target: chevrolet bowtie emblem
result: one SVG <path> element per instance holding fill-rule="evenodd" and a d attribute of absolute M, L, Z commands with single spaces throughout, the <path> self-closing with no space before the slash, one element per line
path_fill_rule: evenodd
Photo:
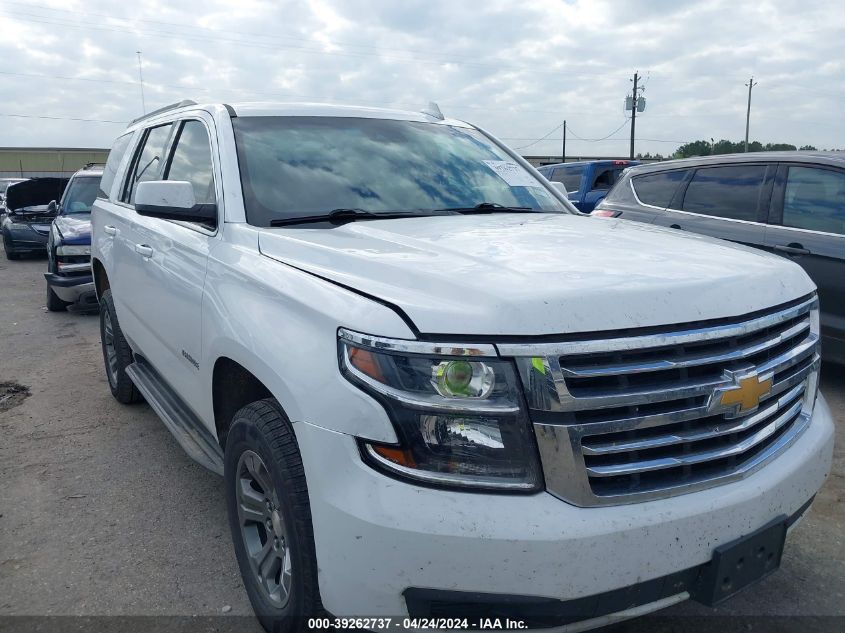
<path fill-rule="evenodd" d="M 771 376 L 763 379 L 753 370 L 749 372 L 739 372 L 725 371 L 725 378 L 732 382 L 727 385 L 716 387 L 711 402 L 711 408 L 726 410 L 732 410 L 736 414 L 747 413 L 757 408 L 761 399 L 771 392 L 773 382 Z"/>

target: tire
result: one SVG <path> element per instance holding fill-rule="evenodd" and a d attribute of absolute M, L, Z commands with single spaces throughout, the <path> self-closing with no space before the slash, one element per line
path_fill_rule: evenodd
<path fill-rule="evenodd" d="M 100 301 L 100 324 L 101 344 L 107 378 L 112 395 L 120 402 L 124 404 L 129 404 L 141 401 L 142 396 L 126 373 L 126 368 L 134 362 L 133 353 L 120 328 L 117 318 L 111 291 L 107 289 L 102 293 Z"/>
<path fill-rule="evenodd" d="M 237 560 L 249 599 L 262 626 L 273 633 L 290 633 L 306 630 L 307 618 L 324 614 L 319 594 L 316 558 L 309 500 L 304 471 L 295 435 L 287 417 L 275 400 L 267 399 L 248 404 L 236 413 L 226 439 L 224 471 L 227 511 Z M 274 584 L 280 587 L 276 593 L 271 589 Z"/>
<path fill-rule="evenodd" d="M 8 237 L 4 235 L 4 250 L 7 260 L 20 260 L 20 254 L 11 252 L 11 245 Z"/>
<path fill-rule="evenodd" d="M 49 311 L 56 312 L 66 311 L 67 306 L 71 303 L 64 301 L 57 296 L 48 283 L 47 288 L 47 293 L 46 306 Z"/>

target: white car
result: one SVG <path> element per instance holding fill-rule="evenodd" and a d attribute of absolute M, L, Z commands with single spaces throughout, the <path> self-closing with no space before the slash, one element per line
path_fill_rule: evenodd
<path fill-rule="evenodd" d="M 316 105 L 201 105 L 185 101 L 134 121 L 113 146 L 93 211 L 92 268 L 99 300 L 104 359 L 111 392 L 122 403 L 146 399 L 193 459 L 224 476 L 230 525 L 246 591 L 263 625 L 280 630 L 327 626 L 336 617 L 361 616 L 352 626 L 481 627 L 485 618 L 510 618 L 531 626 L 597 625 L 690 599 L 715 604 L 778 568 L 787 530 L 803 515 L 831 469 L 833 435 L 832 415 L 818 389 L 818 304 L 814 285 L 799 267 L 780 258 L 719 241 L 639 224 L 574 215 L 562 195 L 515 153 L 484 131 L 431 110 L 426 113 Z"/>

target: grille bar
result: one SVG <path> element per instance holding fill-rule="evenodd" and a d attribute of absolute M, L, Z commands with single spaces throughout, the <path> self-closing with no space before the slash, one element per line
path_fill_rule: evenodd
<path fill-rule="evenodd" d="M 582 439 L 582 450 L 585 455 L 602 455 L 634 451 L 640 451 L 691 442 L 709 439 L 742 431 L 751 428 L 770 416 L 803 394 L 805 387 L 801 384 L 792 389 L 785 395 L 764 409 L 743 418 L 737 418 L 727 423 L 719 415 L 716 422 L 701 428 L 677 430 L 665 435 L 637 439 L 608 442 L 587 443 Z"/>
<path fill-rule="evenodd" d="M 785 424 L 794 420 L 800 412 L 803 403 L 799 401 L 795 403 L 786 411 L 742 441 L 733 444 L 729 447 L 684 454 L 678 456 L 603 466 L 587 466 L 587 474 L 592 477 L 607 477 L 632 474 L 699 463 L 739 455 L 744 453 L 770 436 Z"/>
<path fill-rule="evenodd" d="M 810 328 L 809 320 L 803 320 L 780 333 L 755 344 L 721 353 L 693 355 L 677 359 L 664 359 L 648 362 L 594 366 L 580 366 L 575 365 L 561 366 L 564 376 L 581 377 L 591 377 L 649 372 L 654 371 L 720 363 L 731 361 L 741 360 L 772 348 L 796 336 L 806 333 Z"/>

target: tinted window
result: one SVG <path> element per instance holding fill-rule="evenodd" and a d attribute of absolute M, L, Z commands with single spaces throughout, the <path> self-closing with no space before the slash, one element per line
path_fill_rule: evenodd
<path fill-rule="evenodd" d="M 198 204 L 215 203 L 216 199 L 210 141 L 204 124 L 199 121 L 191 120 L 184 123 L 178 137 L 165 180 L 185 181 L 190 182 L 193 187 L 195 199 Z"/>
<path fill-rule="evenodd" d="M 565 208 L 534 175 L 521 167 L 500 147 L 475 129 L 441 124 L 396 120 L 338 117 L 243 117 L 233 119 L 247 218 L 253 225 L 266 226 L 273 220 L 325 214 L 337 208 L 357 208 L 372 212 L 409 211 L 473 207 L 483 202 L 563 213 Z"/>
<path fill-rule="evenodd" d="M 97 196 L 103 198 L 108 198 L 113 183 L 116 176 L 117 169 L 127 150 L 134 133 L 130 132 L 119 137 L 114 143 L 109 153 L 108 157 L 100 183 Z"/>
<path fill-rule="evenodd" d="M 750 221 L 756 221 L 758 202 L 766 169 L 765 165 L 732 165 L 728 166 L 698 169 L 690 182 L 685 194 L 682 209 L 691 212 L 726 218 Z"/>
<path fill-rule="evenodd" d="M 580 165 L 581 166 L 563 167 L 554 168 L 550 181 L 563 183 L 568 192 L 574 192 L 579 190 L 583 173 L 586 166 Z"/>
<path fill-rule="evenodd" d="M 590 190 L 609 190 L 615 183 L 623 169 L 620 167 L 597 168 Z"/>
<path fill-rule="evenodd" d="M 158 179 L 162 166 L 162 161 L 172 124 L 167 124 L 150 129 L 147 133 L 142 149 L 135 159 L 122 199 L 125 202 L 133 203 L 135 191 L 138 183 Z"/>
<path fill-rule="evenodd" d="M 689 170 L 674 170 L 633 177 L 632 182 L 638 199 L 643 203 L 662 208 L 668 207 L 678 187 L 687 174 Z"/>
<path fill-rule="evenodd" d="M 100 186 L 100 178 L 89 176 L 79 176 L 73 178 L 65 192 L 62 202 L 62 210 L 64 214 L 90 213 L 94 201 L 97 196 Z"/>
<path fill-rule="evenodd" d="M 845 235 L 845 174 L 830 170 L 802 167 L 789 167 L 784 198 L 783 225 L 799 228 Z"/>

